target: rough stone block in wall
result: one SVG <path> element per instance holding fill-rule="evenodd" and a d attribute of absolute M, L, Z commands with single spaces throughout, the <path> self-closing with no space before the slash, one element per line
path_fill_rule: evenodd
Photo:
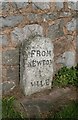
<path fill-rule="evenodd" d="M 73 31 L 77 30 L 78 32 L 78 18 L 76 17 L 77 18 L 72 18 L 72 20 L 67 23 L 66 26 L 68 31 Z"/>
<path fill-rule="evenodd" d="M 50 0 L 47 2 L 33 2 L 32 6 L 33 6 L 34 9 L 39 9 L 43 10 L 46 9 L 50 9 Z"/>
<path fill-rule="evenodd" d="M 71 16 L 71 12 L 67 11 L 68 12 L 60 12 L 60 17 L 70 17 Z"/>
<path fill-rule="evenodd" d="M 7 50 L 2 52 L 2 64 L 5 65 L 19 65 L 19 49 L 15 49 L 13 50 Z"/>
<path fill-rule="evenodd" d="M 42 15 L 42 18 L 46 20 L 54 20 L 58 18 L 59 18 L 59 14 L 55 12 L 51 13 L 53 12 L 48 12 L 50 13 L 46 13 Z"/>
<path fill-rule="evenodd" d="M 0 84 L 0 90 L 2 90 L 2 93 L 5 94 L 10 91 L 12 91 L 15 87 L 16 86 L 14 82 L 13 81 L 9 82 L 11 81 L 6 81 L 2 83 L 2 89 Z"/>
<path fill-rule="evenodd" d="M 53 41 L 54 45 L 54 56 L 55 54 L 54 58 L 54 62 L 55 66 L 54 64 L 55 69 L 54 67 L 55 71 L 56 73 L 59 69 L 60 68 L 63 66 L 71 67 L 76 65 L 76 55 L 74 43 L 73 41 L 75 40 L 72 40 L 76 38 L 72 37 L 74 36 L 68 35 L 65 37 L 65 36 L 58 38 Z M 70 61 L 72 62 L 69 62 Z"/>
<path fill-rule="evenodd" d="M 38 21 L 42 19 L 42 16 L 38 14 L 32 13 L 28 13 L 27 18 L 31 21 L 33 22 Z"/>
<path fill-rule="evenodd" d="M 68 22 L 66 26 L 68 31 L 72 31 L 76 30 L 76 19 L 74 17 L 72 20 Z"/>
<path fill-rule="evenodd" d="M 0 10 L 6 10 L 6 12 L 9 7 L 7 3 L 8 2 L 0 2 Z"/>
<path fill-rule="evenodd" d="M 23 28 L 17 28 L 17 27 L 12 31 L 11 35 L 12 43 L 15 43 L 16 45 L 23 42 L 23 40 L 28 39 L 29 36 L 32 35 L 38 35 L 43 36 L 43 30 L 42 26 L 41 26 L 37 24 L 33 24 L 31 25 L 27 25 Z"/>
<path fill-rule="evenodd" d="M 16 83 L 17 85 L 19 82 L 19 66 L 8 66 L 7 69 L 7 79 L 8 81 L 12 81 Z"/>
<path fill-rule="evenodd" d="M 62 20 L 58 20 L 56 23 L 50 26 L 49 25 L 48 36 L 49 37 L 53 40 L 64 35 L 63 29 L 64 21 Z"/>
<path fill-rule="evenodd" d="M 30 4 L 28 2 L 24 2 L 20 1 L 22 2 L 14 2 L 14 3 L 18 9 L 23 8 L 28 6 Z"/>
<path fill-rule="evenodd" d="M 23 18 L 23 16 L 22 15 L 18 15 L 16 16 L 10 16 L 5 18 L 1 17 L 0 20 L 1 22 L 2 20 L 2 24 L 0 24 L 0 27 L 13 27 L 17 25 L 18 23 L 22 22 Z"/>
<path fill-rule="evenodd" d="M 77 33 L 78 33 L 78 18 L 76 18 L 76 30 L 77 30 Z M 78 34 L 77 35 L 78 35 Z"/>
<path fill-rule="evenodd" d="M 63 8 L 63 4 L 64 0 L 56 0 L 56 8 L 59 10 Z"/>
<path fill-rule="evenodd" d="M 0 4 L 1 8 L 3 12 L 8 12 L 9 15 L 9 10 L 13 9 L 17 11 L 17 9 L 20 9 L 28 6 L 29 3 L 25 2 L 20 1 L 22 2 L 10 2 L 6 1 L 8 2 L 2 2 L 2 4 Z"/>
<path fill-rule="evenodd" d="M 33 24 L 31 25 L 26 25 L 23 29 L 24 34 L 24 38 L 27 39 L 29 36 L 34 35 L 34 36 L 38 35 L 43 36 L 43 30 L 42 26 L 41 26 L 37 24 Z"/>
<path fill-rule="evenodd" d="M 23 31 L 22 28 L 15 27 L 13 31 L 11 33 L 11 40 L 13 44 L 19 45 L 24 39 Z"/>
<path fill-rule="evenodd" d="M 9 45 L 8 44 L 8 40 L 7 35 L 0 35 L 0 45 L 5 46 Z"/>
<path fill-rule="evenodd" d="M 76 57 L 75 59 L 76 54 L 75 51 L 67 51 L 63 53 L 63 54 L 59 59 L 58 57 L 57 63 L 63 64 L 65 66 L 71 67 L 76 65 Z"/>
<path fill-rule="evenodd" d="M 18 84 L 19 82 L 19 66 L 18 65 L 16 66 L 8 65 L 10 66 L 3 66 L 2 69 L 2 80 L 3 82 L 8 81 L 12 81 L 16 83 L 14 84 Z"/>
<path fill-rule="evenodd" d="M 2 2 L 0 2 L 0 11 L 2 8 Z"/>
<path fill-rule="evenodd" d="M 2 66 L 2 82 L 7 81 L 7 68 L 4 66 Z"/>
<path fill-rule="evenodd" d="M 73 10 L 78 10 L 78 0 L 77 2 L 69 1 L 68 4 L 68 8 L 72 9 Z"/>
<path fill-rule="evenodd" d="M 2 4 L 1 4 L 3 12 L 7 11 L 6 12 L 8 11 L 9 12 L 11 5 L 14 7 L 15 7 L 14 1 L 12 4 L 9 2 L 2 2 Z"/>

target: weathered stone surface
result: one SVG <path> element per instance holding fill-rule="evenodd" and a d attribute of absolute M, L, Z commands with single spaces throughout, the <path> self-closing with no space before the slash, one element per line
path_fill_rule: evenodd
<path fill-rule="evenodd" d="M 40 111 L 39 106 L 35 105 L 29 105 L 25 108 L 27 112 L 26 118 L 31 118 L 29 117 L 36 118 L 40 118 Z M 34 112 L 33 113 L 33 111 L 34 111 Z"/>
<path fill-rule="evenodd" d="M 21 2 L 23 1 L 19 2 L 15 2 L 15 4 L 18 9 L 23 8 L 28 6 L 28 3 L 26 2 Z"/>
<path fill-rule="evenodd" d="M 49 4 L 50 0 L 47 2 L 34 2 L 33 4 L 33 8 L 37 9 L 37 8 L 42 10 L 46 9 L 50 9 L 50 2 Z"/>
<path fill-rule="evenodd" d="M 0 18 L 0 21 L 2 21 L 2 26 L 0 23 L 0 27 L 13 27 L 19 23 L 23 20 L 23 16 L 21 15 L 17 15 L 19 16 L 10 16 L 5 18 L 1 17 L 3 18 Z"/>
<path fill-rule="evenodd" d="M 11 34 L 11 39 L 13 44 L 19 45 L 24 39 L 24 36 L 22 28 L 19 28 L 15 27 Z"/>
<path fill-rule="evenodd" d="M 78 55 L 78 37 L 77 35 L 76 42 L 77 53 Z"/>
<path fill-rule="evenodd" d="M 56 5 L 57 9 L 62 9 L 63 8 L 63 4 L 64 0 L 56 0 Z"/>
<path fill-rule="evenodd" d="M 20 65 L 20 70 L 21 68 L 20 73 L 21 81 L 20 85 L 21 85 L 23 90 L 24 90 L 25 95 L 30 95 L 36 92 L 40 91 L 44 89 L 50 89 L 51 87 L 52 78 L 53 74 L 53 55 L 54 57 L 53 50 L 53 45 L 50 39 L 48 38 L 41 37 L 37 37 L 33 38 L 31 37 L 29 40 L 24 43 L 23 42 L 24 46 L 22 46 L 22 50 L 23 49 L 21 54 Z"/>
<path fill-rule="evenodd" d="M 5 46 L 9 45 L 8 44 L 8 40 L 6 35 L 0 35 L 0 45 Z"/>
<path fill-rule="evenodd" d="M 63 28 L 64 22 L 65 21 L 61 20 L 56 23 L 56 24 L 49 26 L 48 37 L 52 39 L 53 40 L 64 35 Z"/>
<path fill-rule="evenodd" d="M 29 20 L 34 21 L 34 19 L 37 19 L 38 15 L 33 13 L 32 13 L 28 14 L 28 16 Z"/>
<path fill-rule="evenodd" d="M 60 12 L 60 17 L 67 17 L 71 16 L 71 13 L 69 12 Z"/>
<path fill-rule="evenodd" d="M 3 10 L 7 10 L 5 11 L 9 10 L 9 6 L 10 7 L 8 2 L 2 2 L 1 7 L 2 5 L 1 9 Z"/>
<path fill-rule="evenodd" d="M 76 19 L 74 18 L 69 22 L 68 22 L 66 26 L 68 30 L 68 31 L 72 31 L 76 30 Z"/>
<path fill-rule="evenodd" d="M 2 10 L 10 12 L 9 11 L 10 8 L 11 10 L 11 7 L 16 8 L 14 9 L 19 8 L 17 9 L 23 8 L 28 6 L 28 2 L 24 1 L 19 1 L 11 2 L 11 3 L 7 1 L 8 2 L 2 2 Z"/>
<path fill-rule="evenodd" d="M 78 32 L 78 18 L 76 18 L 76 29 Z"/>
<path fill-rule="evenodd" d="M 2 27 L 2 18 L 0 16 L 0 31 Z"/>
<path fill-rule="evenodd" d="M 32 2 L 36 2 L 41 3 L 39 2 L 45 3 L 43 2 L 47 3 L 45 2 L 52 2 L 49 0 L 44 0 L 46 1 L 42 0 L 37 1 L 39 0 L 32 0 Z"/>
<path fill-rule="evenodd" d="M 47 93 L 46 89 L 43 93 L 44 94 L 39 93 L 35 95 L 31 95 L 33 96 L 29 98 L 27 98 L 20 100 L 20 102 L 23 107 L 23 108 L 26 112 L 26 118 L 33 118 L 34 116 L 34 120 L 36 118 L 41 118 L 39 119 L 44 118 L 42 119 L 50 118 L 46 115 L 50 115 L 50 111 L 52 115 L 52 111 L 53 111 L 53 115 L 54 115 L 54 111 L 58 112 L 56 111 L 60 108 L 64 108 L 62 107 L 68 103 L 68 105 L 70 101 L 78 99 L 77 98 L 77 93 L 76 88 L 71 88 L 65 87 L 67 88 L 59 88 L 53 89 L 53 90 L 48 92 L 48 94 L 45 93 Z M 19 102 L 17 101 L 16 107 Z M 35 113 L 33 112 L 34 110 L 35 112 Z"/>
<path fill-rule="evenodd" d="M 40 35 L 38 36 L 43 36 L 43 30 L 42 26 L 41 26 L 37 24 L 34 24 L 30 25 L 26 25 L 23 29 L 24 35 L 24 39 L 27 39 L 29 36 L 34 35 L 32 36 Z"/>
<path fill-rule="evenodd" d="M 3 51 L 2 54 L 2 58 L 3 56 L 2 60 L 2 64 L 11 65 L 18 65 L 19 63 L 19 49 L 14 49 L 16 50 L 11 50 Z"/>
<path fill-rule="evenodd" d="M 69 1 L 68 4 L 68 8 L 72 9 L 73 10 L 78 10 L 78 0 L 77 2 L 73 1 Z"/>
<path fill-rule="evenodd" d="M 12 81 L 16 83 L 17 85 L 19 82 L 19 66 L 8 66 L 7 68 L 7 72 L 6 76 L 9 81 Z"/>
<path fill-rule="evenodd" d="M 2 76 L 2 81 L 7 81 L 7 68 L 4 66 L 2 66 L 2 74 L 1 72 Z"/>
<path fill-rule="evenodd" d="M 8 11 L 8 13 L 11 6 L 11 4 L 14 8 L 15 6 L 14 2 L 11 3 L 7 1 L 6 2 L 2 2 L 2 10 L 4 11 Z"/>
<path fill-rule="evenodd" d="M 27 25 L 23 28 L 17 28 L 17 27 L 12 31 L 11 35 L 12 43 L 16 44 L 17 45 L 21 43 L 21 41 L 22 43 L 24 39 L 29 39 L 27 38 L 31 35 L 35 36 L 38 35 L 43 36 L 43 30 L 42 26 L 41 26 L 37 24 L 33 24 L 31 25 Z"/>
<path fill-rule="evenodd" d="M 58 58 L 57 63 L 63 64 L 64 65 L 68 67 L 71 67 L 76 65 L 76 55 L 75 51 L 68 51 L 64 52 L 61 58 Z"/>
<path fill-rule="evenodd" d="M 42 18 L 48 20 L 54 20 L 58 18 L 60 16 L 55 12 L 51 13 L 49 13 L 43 14 Z"/>
<path fill-rule="evenodd" d="M 29 20 L 33 21 L 36 22 L 34 21 L 39 21 L 39 20 L 41 16 L 37 14 L 33 13 L 29 13 L 27 16 Z"/>
<path fill-rule="evenodd" d="M 69 35 L 67 35 L 67 40 L 69 41 L 73 41 L 73 36 Z"/>
<path fill-rule="evenodd" d="M 15 87 L 15 83 L 14 82 L 6 81 L 2 83 L 0 83 L 0 90 L 2 90 L 2 93 L 6 93 L 12 91 Z"/>
<path fill-rule="evenodd" d="M 2 2 L 0 2 L 0 12 L 2 9 Z"/>
<path fill-rule="evenodd" d="M 0 35 L 0 45 L 2 45 L 2 35 Z"/>

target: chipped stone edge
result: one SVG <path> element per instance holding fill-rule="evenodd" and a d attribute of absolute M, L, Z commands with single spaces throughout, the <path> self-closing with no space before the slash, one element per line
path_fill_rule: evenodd
<path fill-rule="evenodd" d="M 12 82 L 13 83 L 13 87 L 4 93 L 6 93 L 11 91 L 16 87 L 15 82 Z M 3 84 L 6 83 L 10 84 L 11 82 L 10 81 L 6 81 L 2 83 L 1 84 L 1 88 Z"/>

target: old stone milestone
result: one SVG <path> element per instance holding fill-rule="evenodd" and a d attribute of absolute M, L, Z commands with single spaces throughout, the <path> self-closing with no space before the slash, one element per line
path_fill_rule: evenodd
<path fill-rule="evenodd" d="M 33 37 L 35 38 L 30 38 L 26 41 L 23 44 L 21 49 L 20 64 L 20 76 L 21 80 L 20 81 L 20 85 L 21 85 L 25 95 L 30 95 L 34 93 L 39 92 L 45 89 L 49 89 L 51 88 L 53 72 L 53 56 L 54 58 L 53 49 L 53 45 L 50 39 L 49 38 L 39 37 Z"/>

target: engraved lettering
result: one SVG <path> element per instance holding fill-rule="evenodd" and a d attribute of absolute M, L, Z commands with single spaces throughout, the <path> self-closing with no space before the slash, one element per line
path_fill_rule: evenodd
<path fill-rule="evenodd" d="M 44 85 L 48 86 L 49 84 L 49 79 L 48 79 L 44 81 L 35 81 L 31 82 L 31 85 L 34 87 L 43 87 Z"/>
<path fill-rule="evenodd" d="M 49 60 L 48 61 L 47 59 L 46 64 L 49 65 Z"/>
<path fill-rule="evenodd" d="M 31 82 L 31 85 L 34 86 L 33 82 Z"/>
<path fill-rule="evenodd" d="M 32 67 L 35 67 L 36 65 L 36 60 L 33 60 L 32 63 Z"/>
<path fill-rule="evenodd" d="M 46 56 L 46 52 L 44 51 L 42 51 L 42 56 Z"/>
<path fill-rule="evenodd" d="M 50 55 L 51 57 L 51 51 L 48 51 L 47 49 L 47 56 Z"/>
<path fill-rule="evenodd" d="M 34 56 L 36 51 L 34 50 L 32 50 L 31 53 L 31 57 L 33 57 Z"/>
<path fill-rule="evenodd" d="M 46 60 L 43 60 L 43 67 L 46 63 L 45 64 Z"/>
<path fill-rule="evenodd" d="M 46 80 L 45 81 L 46 85 L 49 85 L 49 79 L 48 79 Z"/>
<path fill-rule="evenodd" d="M 41 61 L 37 61 L 37 64 L 38 66 L 41 65 Z"/>
<path fill-rule="evenodd" d="M 37 50 L 37 56 L 41 56 L 40 51 L 41 50 Z"/>
<path fill-rule="evenodd" d="M 50 64 L 52 64 L 52 60 L 50 60 Z"/>
<path fill-rule="evenodd" d="M 40 82 L 41 87 L 45 86 L 44 85 L 42 81 L 40 81 Z"/>
<path fill-rule="evenodd" d="M 44 51 L 36 50 L 31 50 L 30 55 L 32 56 L 30 57 L 39 56 L 37 57 L 44 56 L 42 57 L 47 56 L 45 57 L 50 56 L 51 56 L 51 51 L 47 50 L 47 51 L 42 50 Z"/>

